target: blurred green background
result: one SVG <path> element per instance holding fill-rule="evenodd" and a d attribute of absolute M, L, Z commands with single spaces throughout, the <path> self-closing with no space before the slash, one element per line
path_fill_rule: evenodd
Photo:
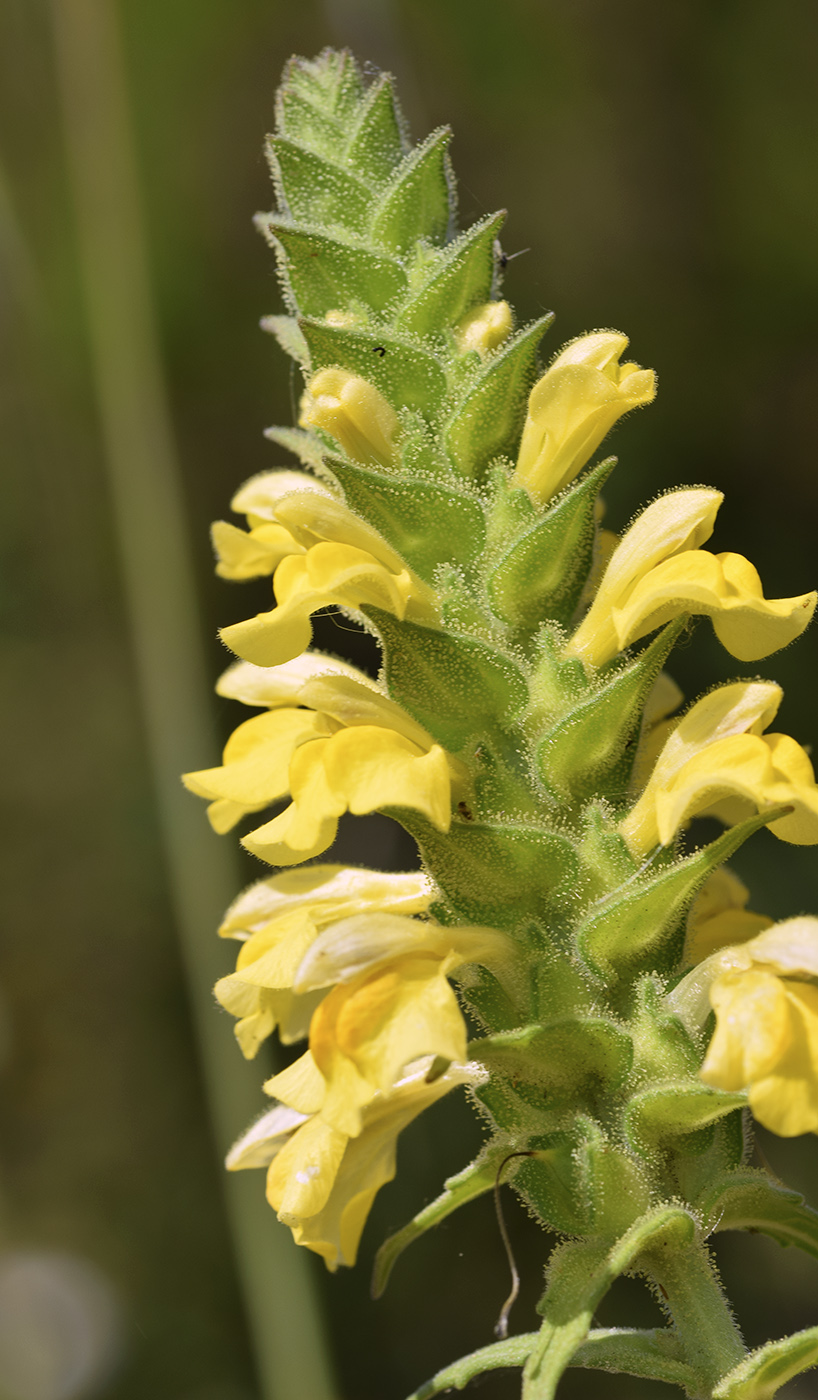
<path fill-rule="evenodd" d="M 814 443 L 818 395 L 818 6 L 804 0 L 381 0 L 0 0 L 0 354 L 4 465 L 2 626 L 5 664 L 0 1065 L 0 1398 L 59 1400 L 92 1393 L 120 1400 L 261 1400 L 214 1150 L 149 767 L 94 372 L 54 32 L 74 8 L 111 12 L 119 24 L 154 302 L 211 678 L 225 665 L 215 628 L 266 605 L 268 583 L 234 589 L 214 580 L 206 530 L 244 477 L 284 460 L 261 436 L 265 425 L 292 421 L 289 364 L 257 325 L 279 302 L 272 258 L 249 220 L 272 199 L 261 148 L 286 57 L 339 42 L 398 74 L 414 135 L 451 122 L 463 225 L 497 206 L 511 209 L 503 244 L 511 254 L 505 290 L 523 318 L 556 311 L 549 347 L 600 325 L 626 330 L 634 357 L 660 373 L 657 405 L 622 425 L 611 443 L 622 462 L 606 493 L 609 525 L 620 529 L 640 504 L 671 484 L 704 482 L 727 492 L 714 546 L 746 553 L 760 569 L 768 596 L 796 594 L 815 584 L 818 493 Z M 401 1139 L 399 1179 L 378 1197 L 357 1270 L 331 1277 L 312 1259 L 342 1400 L 397 1400 L 448 1359 L 490 1341 L 508 1274 L 490 1200 L 471 1206 L 405 1256 L 383 1301 L 368 1302 L 368 1270 L 376 1244 L 434 1194 L 480 1138 L 467 1107 L 446 1099 Z M 79 1256 L 109 1298 L 111 1355 L 76 1384 L 54 1372 L 3 1382 L 2 1262 L 26 1252 L 43 1260 Z M 720 1265 L 751 1343 L 816 1322 L 816 1267 L 758 1237 L 721 1240 Z M 763 832 L 733 863 L 753 887 L 753 906 L 778 918 L 818 907 L 815 851 L 788 847 Z M 816 741 L 816 631 L 765 667 L 788 690 L 780 726 L 808 745 Z M 524 1283 L 512 1330 L 530 1329 L 547 1245 L 507 1193 L 507 1214 Z M 413 861 L 397 829 L 374 817 L 343 828 L 339 858 L 386 865 Z M 674 671 L 689 696 L 736 670 L 703 625 L 675 659 Z M 772 1166 L 818 1203 L 816 1144 L 762 1138 Z M 648 1325 L 659 1313 L 641 1285 L 624 1282 L 602 1307 L 598 1322 Z M 663 1386 L 570 1373 L 560 1394 L 649 1398 L 676 1393 Z M 319 639 L 333 650 L 372 659 L 358 638 L 325 619 Z M 515 1396 L 515 1378 L 501 1373 L 479 1387 L 484 1400 Z M 231 1027 L 198 1001 L 227 1047 Z M 793 1397 L 818 1394 L 809 1376 L 786 1390 Z M 278 1286 L 287 1295 L 290 1253 L 282 1252 Z M 237 719 L 225 704 L 215 721 L 224 735 Z M 259 873 L 249 861 L 234 873 L 235 888 Z"/>

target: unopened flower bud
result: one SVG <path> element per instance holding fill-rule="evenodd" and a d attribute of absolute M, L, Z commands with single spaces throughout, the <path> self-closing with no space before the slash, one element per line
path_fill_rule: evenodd
<path fill-rule="evenodd" d="M 511 309 L 507 301 L 491 301 L 475 308 L 462 319 L 455 330 L 455 337 L 459 353 L 477 352 L 482 357 L 499 346 L 510 334 L 513 322 Z"/>
<path fill-rule="evenodd" d="M 334 436 L 351 458 L 357 461 L 391 464 L 393 459 L 393 442 L 399 426 L 397 415 L 377 388 L 366 380 L 338 367 L 320 370 L 312 379 L 302 402 L 301 425 L 305 427 L 315 426 Z"/>
<path fill-rule="evenodd" d="M 573 480 L 620 417 L 633 408 L 652 402 L 656 392 L 656 376 L 652 370 L 644 370 L 632 362 L 620 365 L 619 358 L 628 344 L 627 336 L 608 331 L 582 336 L 564 349 L 532 390 L 513 483 L 526 489 L 537 504 L 544 503 Z"/>

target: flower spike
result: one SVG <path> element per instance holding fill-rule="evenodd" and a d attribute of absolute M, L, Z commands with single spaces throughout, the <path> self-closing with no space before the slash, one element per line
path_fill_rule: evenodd
<path fill-rule="evenodd" d="M 219 573 L 234 580 L 271 574 L 275 606 L 221 632 L 236 657 L 216 688 L 255 711 L 229 738 L 221 764 L 186 775 L 220 832 L 261 811 L 243 846 L 276 869 L 236 898 L 218 932 L 237 943 L 236 966 L 214 988 L 248 1060 L 271 1033 L 306 1049 L 263 1086 L 276 1102 L 233 1147 L 229 1169 L 266 1168 L 268 1201 L 299 1242 L 334 1267 L 354 1262 L 373 1197 L 395 1171 L 396 1138 L 420 1111 L 466 1084 L 487 1123 L 487 1148 L 397 1235 L 402 1245 L 480 1193 L 506 1182 L 544 1228 L 564 1238 L 551 1257 L 539 1336 L 480 1350 L 416 1393 L 430 1396 L 510 1359 L 524 1367 L 524 1400 L 553 1395 L 567 1364 L 622 1369 L 723 1400 L 770 1392 L 818 1354 L 814 1340 L 789 1339 L 747 1356 L 702 1240 L 710 1229 L 748 1226 L 818 1252 L 818 1218 L 745 1157 L 744 1109 L 780 1134 L 818 1132 L 818 920 L 806 917 L 771 925 L 724 863 L 764 825 L 789 843 L 818 843 L 818 788 L 805 747 L 771 729 L 783 695 L 776 683 L 752 677 L 722 683 L 688 705 L 665 667 L 690 615 L 708 616 L 728 653 L 749 663 L 791 642 L 810 622 L 817 595 L 766 600 L 755 568 L 739 554 L 707 552 L 722 494 L 705 486 L 679 487 L 647 506 L 620 535 L 602 527 L 601 491 L 615 460 L 583 470 L 620 417 L 655 398 L 655 373 L 623 360 L 627 337 L 599 330 L 571 342 L 542 374 L 536 356 L 552 315 L 522 326 L 501 294 L 500 213 L 459 234 L 446 129 L 412 147 L 386 75 L 369 84 L 350 54 L 330 51 L 287 66 L 270 152 L 279 209 L 260 219 L 277 257 L 287 312 L 265 321 L 305 375 L 300 426 L 267 431 L 306 468 L 262 472 L 232 498 L 245 523 L 214 526 Z M 385 813 L 417 841 L 420 868 L 395 874 L 312 860 L 330 849 L 343 814 Z M 587 1328 L 608 1287 L 623 1272 L 642 1272 L 663 1298 L 672 1326 L 652 1333 Z M 311 646 L 313 614 L 338 609 L 375 636 L 384 663 L 377 678 Z M 716 816 L 728 830 L 690 850 L 677 838 L 697 815 Z"/>

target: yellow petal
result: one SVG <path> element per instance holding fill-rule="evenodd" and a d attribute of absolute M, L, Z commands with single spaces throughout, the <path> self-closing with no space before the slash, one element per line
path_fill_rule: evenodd
<path fill-rule="evenodd" d="M 448 959 L 451 968 L 465 962 L 505 966 L 514 959 L 515 945 L 507 936 L 494 929 L 469 926 L 445 926 L 384 912 L 356 915 L 331 924 L 309 945 L 292 984 L 302 992 L 350 980 L 380 963 L 415 953 L 429 953 L 441 959 Z"/>
<path fill-rule="evenodd" d="M 438 830 L 448 831 L 451 821 L 451 775 L 445 751 L 437 744 L 424 754 L 418 746 L 394 731 L 370 726 L 342 730 L 327 741 L 323 749 L 323 763 L 328 785 L 353 814 L 362 814 L 388 807 L 408 807 L 423 813 Z"/>
<path fill-rule="evenodd" d="M 271 1035 L 277 1025 L 277 1018 L 268 998 L 258 995 L 254 1009 L 237 1021 L 234 1027 L 234 1033 L 240 1049 L 245 1059 L 250 1060 L 254 1059 L 265 1040 Z"/>
<path fill-rule="evenodd" d="M 245 514 L 253 521 L 275 521 L 275 509 L 283 497 L 295 492 L 311 491 L 320 495 L 330 496 L 331 492 L 325 484 L 307 473 L 290 469 L 276 469 L 258 474 L 246 481 L 230 501 L 233 512 Z"/>
<path fill-rule="evenodd" d="M 293 802 L 286 810 L 269 822 L 249 833 L 241 839 L 241 844 L 250 852 L 271 865 L 288 866 L 312 859 L 326 851 L 333 843 L 337 834 L 338 817 L 311 813 Z"/>
<path fill-rule="evenodd" d="M 310 380 L 303 403 L 300 421 L 302 426 L 319 428 L 336 439 L 349 456 L 358 462 L 391 465 L 394 457 L 394 447 L 399 425 L 397 415 L 380 392 L 371 383 L 340 368 L 328 368 L 320 371 Z"/>
<path fill-rule="evenodd" d="M 251 1010 L 237 1021 L 234 1027 L 234 1034 L 245 1059 L 253 1059 L 265 1040 L 276 1030 L 280 1041 L 286 1045 L 306 1039 L 312 1017 L 324 993 L 296 994 L 289 990 L 272 990 L 248 986 L 244 988 L 245 994 L 254 996 Z M 239 1014 L 231 1005 L 227 1009 Z"/>
<path fill-rule="evenodd" d="M 287 495 L 277 505 L 276 518 L 289 534 L 303 546 L 309 549 L 320 542 L 333 542 L 352 546 L 368 553 L 394 573 L 400 574 L 405 567 L 404 561 L 388 544 L 379 532 L 344 504 L 326 495 L 319 495 L 313 491 Z"/>
<path fill-rule="evenodd" d="M 812 593 L 789 599 L 765 600 L 757 571 L 743 556 L 732 554 L 713 555 L 705 551 L 689 551 L 657 565 L 635 585 L 624 606 L 611 610 L 619 651 L 683 613 L 711 616 L 719 640 L 734 657 L 743 661 L 755 661 L 789 644 L 804 631 L 812 617 L 818 595 Z"/>
<path fill-rule="evenodd" d="M 642 796 L 621 825 L 620 830 L 634 852 L 644 854 L 659 843 L 658 804 L 660 797 L 671 790 L 679 773 L 692 758 L 703 752 L 709 753 L 714 742 L 732 735 L 761 732 L 774 718 L 783 696 L 780 686 L 765 682 L 737 682 L 718 688 L 698 700 L 672 729 L 658 757 Z"/>
<path fill-rule="evenodd" d="M 332 731 L 333 721 L 306 709 L 277 709 L 257 716 L 241 724 L 230 737 L 224 751 L 224 763 L 219 767 L 184 775 L 185 786 L 200 796 L 229 802 L 245 812 L 256 811 L 286 795 L 289 790 L 289 766 L 292 756 L 300 744 Z"/>
<path fill-rule="evenodd" d="M 324 1077 L 316 1063 L 311 1050 L 307 1050 L 304 1054 L 285 1069 L 266 1081 L 263 1087 L 266 1093 L 302 1113 L 311 1114 L 319 1112 L 324 1105 L 327 1089 L 327 1085 Z"/>
<path fill-rule="evenodd" d="M 564 349 L 531 392 L 518 460 L 513 480 L 515 485 L 524 487 L 536 502 L 542 504 L 568 484 L 580 471 L 618 419 L 632 408 L 652 402 L 656 391 L 655 375 L 632 364 L 620 365 L 617 360 L 627 345 L 627 338 L 614 332 L 600 332 L 583 337 Z"/>
<path fill-rule="evenodd" d="M 283 1105 L 278 1105 L 263 1114 L 236 1142 L 228 1153 L 225 1163 L 227 1169 L 233 1171 L 267 1166 L 287 1142 L 294 1131 L 307 1120 L 307 1116 Z"/>
<path fill-rule="evenodd" d="M 771 926 L 773 920 L 745 909 L 750 893 L 736 875 L 725 867 L 720 867 L 711 875 L 693 904 L 688 917 L 683 962 L 688 965 L 699 964 L 719 949 L 746 943 Z"/>
<path fill-rule="evenodd" d="M 620 648 L 614 621 L 614 610 L 623 608 L 636 584 L 655 567 L 668 558 L 695 549 L 712 535 L 716 515 L 723 499 L 722 493 L 710 489 L 698 488 L 672 492 L 654 502 L 642 512 L 625 534 L 613 554 L 588 613 L 566 649 L 566 654 L 579 656 L 589 664 L 600 666 L 613 657 Z"/>
<path fill-rule="evenodd" d="M 247 809 L 242 803 L 231 801 L 227 799 L 219 799 L 210 803 L 206 810 L 208 818 L 213 829 L 218 834 L 226 834 L 246 813 Z"/>
<path fill-rule="evenodd" d="M 219 931 L 222 937 L 246 938 L 272 921 L 297 909 L 305 909 L 317 926 L 346 916 L 376 908 L 401 913 L 417 913 L 427 909 L 435 894 L 431 881 L 422 871 L 385 872 L 332 864 L 321 864 L 302 869 L 289 870 L 255 883 L 237 897 L 228 910 Z"/>
<path fill-rule="evenodd" d="M 223 578 L 240 581 L 273 573 L 283 558 L 290 554 L 299 554 L 303 552 L 303 548 L 282 524 L 266 524 L 247 533 L 225 521 L 216 521 L 211 527 L 211 539 L 217 558 L 216 573 Z"/>
<path fill-rule="evenodd" d="M 318 935 L 318 929 L 306 910 L 300 909 L 278 920 L 262 933 L 257 934 L 241 945 L 235 973 L 221 980 L 225 982 L 239 981 L 261 987 L 276 988 L 292 987 L 295 975 L 306 953 Z"/>
<path fill-rule="evenodd" d="M 413 719 L 403 708 L 365 680 L 343 675 L 325 675 L 316 677 L 305 683 L 300 693 L 300 703 L 330 716 L 343 726 L 377 725 L 399 733 L 424 750 L 430 749 L 435 742 L 427 731 Z"/>
<path fill-rule="evenodd" d="M 332 1190 L 348 1140 L 318 1116 L 310 1119 L 299 1127 L 273 1159 L 268 1170 L 267 1183 L 267 1198 L 282 1222 L 291 1226 L 298 1226 L 302 1218 L 313 1216 L 323 1209 Z"/>
<path fill-rule="evenodd" d="M 710 999 L 717 1018 L 717 1027 L 700 1074 L 706 1082 L 728 1090 L 743 1090 L 754 1080 L 770 1072 L 779 1061 L 789 1045 L 792 1033 L 789 1001 L 780 979 L 769 973 L 752 971 L 744 973 L 731 973 L 717 979 L 711 988 Z"/>
<path fill-rule="evenodd" d="M 753 972 L 767 975 L 786 973 L 793 977 L 818 977 L 818 919 L 803 916 L 770 925 L 751 939 L 716 949 L 683 978 L 666 998 L 669 1008 L 694 1032 L 702 1027 L 709 1012 L 710 989 L 719 978 Z M 719 913 L 715 919 L 723 918 L 725 913 Z"/>
<path fill-rule="evenodd" d="M 289 864 L 319 853 L 333 840 L 338 817 L 348 810 L 358 815 L 384 808 L 406 806 L 422 812 L 440 830 L 447 830 L 451 820 L 451 775 L 445 750 L 436 745 L 427 753 L 401 735 L 375 726 L 361 726 L 340 731 L 329 740 L 316 739 L 296 750 L 289 765 L 289 782 L 294 804 L 276 818 L 242 838 L 247 849 L 272 863 Z"/>
<path fill-rule="evenodd" d="M 321 652 L 306 652 L 279 666 L 261 667 L 242 661 L 233 663 L 222 675 L 216 685 L 216 692 L 224 697 L 238 700 L 247 705 L 272 708 L 302 703 L 299 698 L 302 687 L 309 681 L 321 676 L 347 676 L 364 685 L 376 688 L 366 675 L 353 665 Z"/>
<path fill-rule="evenodd" d="M 465 1059 L 466 1029 L 456 998 L 447 978 L 449 964 L 436 957 L 412 957 L 401 958 L 372 972 L 366 972 L 330 992 L 316 1011 L 310 1030 L 310 1049 L 328 1087 L 321 1114 L 334 1126 L 354 1137 L 361 1131 L 361 1109 L 378 1090 L 385 1091 L 394 1084 L 405 1066 L 422 1055 L 439 1056 L 452 1061 Z"/>
<path fill-rule="evenodd" d="M 770 828 L 776 836 L 793 844 L 818 844 L 818 795 L 809 759 L 797 743 L 786 735 L 738 735 L 712 744 L 685 764 L 669 787 L 656 795 L 656 827 L 661 844 L 669 846 L 677 832 L 695 815 L 709 813 L 735 822 L 765 808 L 782 804 L 791 805 L 795 811 L 770 823 Z M 729 816 L 722 807 L 723 799 L 730 799 Z"/>
<path fill-rule="evenodd" d="M 749 1098 L 752 1112 L 766 1127 L 782 1136 L 795 1136 L 807 1132 L 818 1132 L 818 988 L 785 981 L 785 987 L 791 1011 L 791 1038 L 789 1046 L 772 1073 L 755 1081 L 750 1087 Z"/>
<path fill-rule="evenodd" d="M 293 1231 L 296 1241 L 323 1256 L 329 1268 L 333 1269 L 340 1263 L 351 1266 L 355 1263 L 362 1230 L 377 1190 L 394 1177 L 397 1136 L 419 1113 L 460 1084 L 474 1081 L 468 1066 L 454 1066 L 445 1074 L 428 1083 L 425 1066 L 398 1083 L 387 1096 L 378 1094 L 363 1111 L 364 1125 L 361 1134 L 348 1142 L 329 1197 L 323 1209 L 314 1216 L 302 1219 Z"/>
<path fill-rule="evenodd" d="M 774 924 L 745 945 L 744 951 L 756 965 L 760 964 L 777 972 L 791 976 L 818 977 L 818 918 L 810 916 L 799 916 Z"/>
<path fill-rule="evenodd" d="M 278 606 L 272 611 L 220 630 L 221 639 L 238 655 L 261 666 L 274 666 L 291 659 L 308 648 L 312 635 L 310 616 L 318 609 L 332 604 L 354 610 L 367 605 L 376 606 L 401 618 L 406 617 L 433 626 L 437 615 L 432 592 L 405 568 L 397 575 L 367 552 L 346 544 L 326 542 L 316 545 L 304 555 L 286 558 L 275 573 L 274 585 Z"/>

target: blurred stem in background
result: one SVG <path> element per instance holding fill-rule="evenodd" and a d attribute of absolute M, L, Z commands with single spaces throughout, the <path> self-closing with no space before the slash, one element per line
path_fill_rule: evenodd
<path fill-rule="evenodd" d="M 223 970 L 215 929 L 239 879 L 230 848 L 211 834 L 179 782 L 179 772 L 215 760 L 215 738 L 206 704 L 207 685 L 181 492 L 155 330 L 115 0 L 52 0 L 63 117 L 85 293 L 90 350 L 149 749 L 176 922 L 180 932 L 213 1127 L 220 1153 L 259 1108 L 258 1072 L 243 1064 L 223 1022 L 214 1013 L 210 987 Z M 264 1400 L 331 1400 L 334 1390 L 308 1259 L 276 1225 L 255 1181 L 229 1178 L 226 1185 L 228 1209 Z"/>

